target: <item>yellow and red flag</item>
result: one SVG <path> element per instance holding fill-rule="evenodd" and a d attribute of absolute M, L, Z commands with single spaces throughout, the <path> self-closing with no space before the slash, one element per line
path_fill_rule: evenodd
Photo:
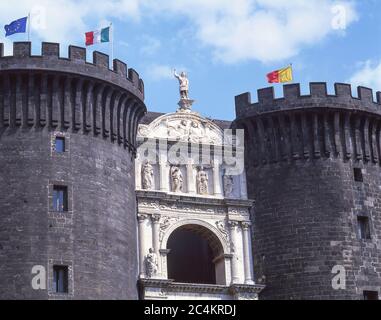
<path fill-rule="evenodd" d="M 287 67 L 279 70 L 274 71 L 266 75 L 269 83 L 281 83 L 292 82 L 293 80 L 293 76 L 292 67 L 291 65 Z"/>

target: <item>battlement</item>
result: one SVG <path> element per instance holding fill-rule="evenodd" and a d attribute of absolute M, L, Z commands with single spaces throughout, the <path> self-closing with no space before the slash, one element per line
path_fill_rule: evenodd
<path fill-rule="evenodd" d="M 94 51 L 92 64 L 86 61 L 86 49 L 74 46 L 68 46 L 68 58 L 60 57 L 60 46 L 56 43 L 42 43 L 41 56 L 31 56 L 31 42 L 15 42 L 12 56 L 4 56 L 4 46 L 0 43 L 0 133 L 8 129 L 12 132 L 18 128 L 44 128 L 84 133 L 108 139 L 135 152 L 137 124 L 146 111 L 144 103 L 144 85 L 137 72 L 133 69 L 128 69 L 126 64 L 118 60 L 113 61 L 113 69 L 110 70 L 108 55 Z"/>
<path fill-rule="evenodd" d="M 236 106 L 237 118 L 234 123 L 234 127 L 246 129 L 248 140 L 252 146 L 250 149 L 252 161 L 257 165 L 263 165 L 285 161 L 302 160 L 314 158 L 340 158 L 344 160 L 360 161 L 381 165 L 381 151 L 378 145 L 381 134 L 381 93 L 377 92 L 375 101 L 371 89 L 363 87 L 357 87 L 357 97 L 353 97 L 351 85 L 338 83 L 335 84 L 335 94 L 328 94 L 326 83 L 310 83 L 310 95 L 301 95 L 299 84 L 290 84 L 283 87 L 284 94 L 282 98 L 275 98 L 273 87 L 258 90 L 258 103 L 252 103 L 250 93 L 245 93 L 236 97 Z"/>
<path fill-rule="evenodd" d="M 283 86 L 283 97 L 276 99 L 273 87 L 264 88 L 258 90 L 258 102 L 252 103 L 250 93 L 244 93 L 235 97 L 236 112 L 237 118 L 281 110 L 310 107 L 331 107 L 340 106 L 342 108 L 353 108 L 360 109 L 364 111 L 375 112 L 381 114 L 381 92 L 376 92 L 376 100 L 373 99 L 373 90 L 362 86 L 357 88 L 358 96 L 354 97 L 352 94 L 351 84 L 335 83 L 334 88 L 336 93 L 332 95 L 328 94 L 326 82 L 310 83 L 310 94 L 306 95 L 301 95 L 300 84 L 289 84 Z"/>
<path fill-rule="evenodd" d="M 32 55 L 31 50 L 31 42 L 15 42 L 13 45 L 13 56 L 4 56 L 4 44 L 0 42 L 0 70 L 25 69 L 49 69 L 59 71 L 68 72 L 100 79 L 105 80 L 130 91 L 136 95 L 139 99 L 144 100 L 144 84 L 138 73 L 132 68 L 128 69 L 127 65 L 118 59 L 114 59 L 111 68 L 109 62 L 109 56 L 103 53 L 96 51 L 93 52 L 93 63 L 86 61 L 87 52 L 85 48 L 74 46 L 69 46 L 68 51 L 68 58 L 60 57 L 60 44 L 54 43 L 43 42 L 41 48 L 41 55 Z"/>

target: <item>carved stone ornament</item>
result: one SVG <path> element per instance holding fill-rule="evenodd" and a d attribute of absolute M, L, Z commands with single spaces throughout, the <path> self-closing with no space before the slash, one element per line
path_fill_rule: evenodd
<path fill-rule="evenodd" d="M 149 249 L 149 254 L 147 254 L 146 259 L 146 275 L 150 278 L 157 274 L 158 266 L 158 259 L 156 254 L 152 248 Z"/>
<path fill-rule="evenodd" d="M 142 165 L 142 188 L 147 190 L 151 190 L 153 187 L 154 176 L 153 169 L 152 165 L 147 161 Z"/>
<path fill-rule="evenodd" d="M 208 195 L 208 175 L 204 170 L 201 166 L 197 174 L 197 193 L 201 195 Z"/>
<path fill-rule="evenodd" d="M 175 166 L 174 165 L 171 169 L 171 181 L 172 191 L 175 192 L 182 192 L 183 188 L 183 178 L 182 173 L 179 167 Z"/>
<path fill-rule="evenodd" d="M 217 221 L 216 224 L 217 229 L 219 230 L 225 239 L 225 240 L 228 244 L 230 242 L 229 239 L 229 235 L 228 230 L 227 232 L 225 225 L 225 221 L 223 220 L 219 220 L 221 221 Z"/>
<path fill-rule="evenodd" d="M 173 113 L 164 115 L 156 119 L 150 125 L 139 125 L 138 134 L 138 138 L 151 138 L 166 139 L 183 142 L 209 144 L 218 145 L 222 145 L 223 139 L 223 132 L 216 124 L 209 120 L 201 117 L 198 113 L 194 112 L 184 113 Z"/>
<path fill-rule="evenodd" d="M 173 224 L 178 221 L 179 221 L 180 218 L 176 217 L 164 217 L 161 224 L 160 225 L 159 241 L 161 242 L 163 239 L 165 232 L 171 224 Z"/>
<path fill-rule="evenodd" d="M 232 176 L 230 175 L 224 175 L 223 180 L 224 187 L 224 191 L 225 197 L 231 198 L 233 195 L 234 185 L 234 181 Z"/>

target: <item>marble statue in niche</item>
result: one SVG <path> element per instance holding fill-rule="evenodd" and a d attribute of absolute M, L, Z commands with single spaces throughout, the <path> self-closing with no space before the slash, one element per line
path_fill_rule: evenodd
<path fill-rule="evenodd" d="M 225 197 L 231 197 L 233 196 L 234 184 L 234 180 L 232 176 L 231 175 L 227 175 L 225 174 L 223 178 L 224 191 Z"/>
<path fill-rule="evenodd" d="M 171 169 L 171 173 L 172 189 L 173 192 L 182 192 L 183 186 L 183 178 L 182 173 L 179 167 L 175 166 L 174 165 Z"/>
<path fill-rule="evenodd" d="M 149 252 L 146 257 L 146 272 L 147 276 L 151 278 L 152 277 L 157 273 L 158 267 L 158 261 L 157 254 L 155 253 L 153 248 L 151 248 L 150 247 Z"/>
<path fill-rule="evenodd" d="M 154 177 L 153 168 L 151 164 L 147 161 L 143 164 L 142 169 L 142 188 L 148 190 L 152 189 L 153 187 L 153 183 Z"/>
<path fill-rule="evenodd" d="M 205 172 L 203 167 L 200 167 L 198 172 L 197 175 L 196 181 L 197 183 L 197 193 L 201 195 L 207 195 L 208 193 L 208 175 L 206 171 Z"/>

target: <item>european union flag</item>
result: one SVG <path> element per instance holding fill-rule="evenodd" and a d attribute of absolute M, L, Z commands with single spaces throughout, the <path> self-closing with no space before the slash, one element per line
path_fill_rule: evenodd
<path fill-rule="evenodd" d="M 6 35 L 5 35 L 6 37 L 17 33 L 24 33 L 26 32 L 26 28 L 28 17 L 24 17 L 24 18 L 19 19 L 10 23 L 10 24 L 5 26 Z"/>

